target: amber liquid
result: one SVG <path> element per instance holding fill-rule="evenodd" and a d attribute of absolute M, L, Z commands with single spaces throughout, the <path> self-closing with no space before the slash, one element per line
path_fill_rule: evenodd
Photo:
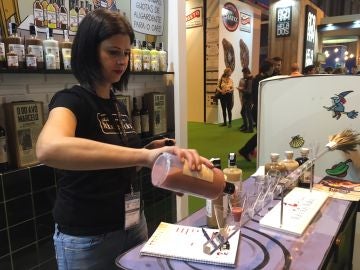
<path fill-rule="evenodd" d="M 241 207 L 232 207 L 231 211 L 235 222 L 240 222 L 243 211 L 243 208 Z"/>
<path fill-rule="evenodd" d="M 8 56 L 9 50 L 9 45 L 13 44 L 18 45 L 16 44 L 22 45 L 22 39 L 20 37 L 14 36 L 9 36 L 11 37 L 7 37 L 4 41 L 5 45 L 5 50 Z M 17 68 L 24 68 L 25 64 L 25 55 L 18 55 L 19 61 L 19 67 Z"/>
<path fill-rule="evenodd" d="M 39 1 L 35 1 L 33 5 L 34 21 L 34 25 L 38 27 L 43 27 L 44 25 L 44 13 L 43 8 L 40 2 Z"/>
<path fill-rule="evenodd" d="M 29 53 L 29 45 L 41 46 L 42 48 L 42 40 L 39 39 L 35 37 L 28 39 L 26 39 L 25 44 L 26 52 Z M 37 68 L 35 68 L 40 70 L 45 68 L 44 67 L 43 52 L 41 57 L 37 57 Z"/>
<path fill-rule="evenodd" d="M 64 66 L 64 57 L 62 48 L 63 49 L 71 49 L 72 47 L 72 42 L 68 41 L 64 41 L 59 44 L 60 48 L 60 57 L 61 65 L 61 69 L 67 69 Z"/>

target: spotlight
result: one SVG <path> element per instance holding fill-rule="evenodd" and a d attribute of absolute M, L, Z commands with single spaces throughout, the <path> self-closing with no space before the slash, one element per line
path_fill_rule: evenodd
<path fill-rule="evenodd" d="M 340 50 L 337 48 L 335 48 L 334 51 L 336 53 Z"/>

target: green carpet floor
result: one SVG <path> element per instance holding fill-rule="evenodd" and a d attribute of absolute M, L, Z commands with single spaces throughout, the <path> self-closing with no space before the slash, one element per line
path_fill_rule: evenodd
<path fill-rule="evenodd" d="M 238 155 L 238 151 L 251 137 L 254 133 L 245 133 L 238 131 L 243 121 L 240 119 L 238 120 L 234 120 L 232 124 L 232 128 L 224 127 L 214 124 L 199 123 L 191 122 L 188 123 L 188 147 L 195 149 L 199 152 L 199 154 L 209 159 L 215 157 L 221 158 L 222 168 L 226 168 L 228 155 L 231 151 L 237 153 L 237 166 L 243 170 L 243 180 L 246 179 L 255 172 L 256 166 L 256 159 L 253 158 L 252 162 L 248 162 L 242 157 Z M 205 206 L 205 200 L 189 196 L 189 214 L 192 213 Z"/>

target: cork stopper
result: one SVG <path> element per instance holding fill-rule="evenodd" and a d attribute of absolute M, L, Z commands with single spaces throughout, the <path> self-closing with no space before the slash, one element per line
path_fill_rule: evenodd
<path fill-rule="evenodd" d="M 271 161 L 273 162 L 277 162 L 280 156 L 280 154 L 276 153 L 271 153 L 270 156 Z"/>
<path fill-rule="evenodd" d="M 285 155 L 287 159 L 293 159 L 294 153 L 293 151 L 285 151 Z"/>
<path fill-rule="evenodd" d="M 301 156 L 306 157 L 307 157 L 310 151 L 309 148 L 301 148 L 300 150 Z"/>

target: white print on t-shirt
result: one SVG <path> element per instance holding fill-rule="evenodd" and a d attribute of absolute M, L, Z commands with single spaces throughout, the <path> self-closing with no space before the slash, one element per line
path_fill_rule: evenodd
<path fill-rule="evenodd" d="M 119 132 L 117 127 L 114 127 L 112 120 L 110 120 L 107 114 L 99 113 L 96 115 L 101 129 L 104 134 L 118 134 Z M 119 128 L 121 125 L 123 129 L 126 134 L 132 133 L 136 133 L 132 125 L 130 124 L 128 116 L 124 114 L 121 114 L 121 121 L 122 125 L 119 124 Z M 118 125 L 119 121 L 117 114 L 112 114 L 113 118 Z"/>

